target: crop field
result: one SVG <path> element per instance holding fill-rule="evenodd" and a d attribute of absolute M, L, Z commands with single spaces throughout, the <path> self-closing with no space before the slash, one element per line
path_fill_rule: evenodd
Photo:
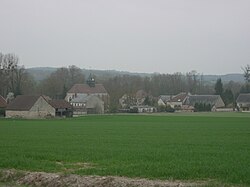
<path fill-rule="evenodd" d="M 121 176 L 169 180 L 191 180 L 195 181 L 206 180 L 213 180 L 218 181 L 224 184 L 243 185 L 250 185 L 250 114 L 234 113 L 206 113 L 202 114 L 188 114 L 150 115 L 115 115 L 87 116 L 79 118 L 65 119 L 36 120 L 6 119 L 0 119 L 0 169 L 9 169 L 13 168 L 18 170 L 73 173 L 81 175 Z"/>

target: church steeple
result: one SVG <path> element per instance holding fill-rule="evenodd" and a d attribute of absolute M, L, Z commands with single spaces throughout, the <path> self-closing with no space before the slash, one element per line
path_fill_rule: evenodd
<path fill-rule="evenodd" d="M 91 87 L 95 87 L 95 80 L 91 73 L 90 74 L 87 80 L 87 84 Z"/>

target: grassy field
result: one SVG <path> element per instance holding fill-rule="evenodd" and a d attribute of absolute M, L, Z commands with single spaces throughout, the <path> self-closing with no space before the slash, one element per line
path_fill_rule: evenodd
<path fill-rule="evenodd" d="M 239 184 L 250 185 L 250 114 L 232 113 L 223 114 L 206 113 L 202 114 L 180 114 L 160 116 L 146 115 L 120 115 L 88 116 L 80 118 L 71 119 L 43 120 L 22 120 L 0 119 L 0 168 L 13 168 L 23 170 L 55 172 L 62 172 L 75 173 L 85 175 L 114 175 L 121 176 L 166 179 L 195 180 L 210 180 L 210 179 L 229 184 Z"/>

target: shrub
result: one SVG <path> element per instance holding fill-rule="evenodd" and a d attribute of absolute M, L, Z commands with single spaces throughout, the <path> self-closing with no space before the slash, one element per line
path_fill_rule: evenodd
<path fill-rule="evenodd" d="M 175 109 L 168 105 L 166 108 L 166 112 L 175 112 Z"/>
<path fill-rule="evenodd" d="M 0 116 L 5 116 L 5 109 L 0 108 Z"/>
<path fill-rule="evenodd" d="M 206 112 L 211 111 L 212 107 L 211 104 L 201 103 L 195 103 L 194 108 L 196 109 L 193 111 L 198 112 Z"/>

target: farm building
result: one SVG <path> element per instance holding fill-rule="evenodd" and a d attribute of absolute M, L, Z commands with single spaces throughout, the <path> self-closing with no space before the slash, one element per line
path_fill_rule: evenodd
<path fill-rule="evenodd" d="M 88 114 L 103 114 L 104 112 L 104 102 L 98 97 L 94 95 L 89 95 L 87 96 L 81 95 L 71 100 L 70 103 L 72 105 L 73 109 L 73 114 L 74 116 L 78 116 Z"/>
<path fill-rule="evenodd" d="M 74 99 L 78 97 L 82 98 L 90 95 L 99 97 L 104 103 L 104 107 L 106 111 L 107 110 L 109 105 L 109 95 L 108 93 L 102 84 L 97 84 L 95 83 L 95 79 L 90 75 L 87 81 L 87 84 L 76 84 L 68 91 L 66 96 L 65 99 L 66 101 L 70 102 Z"/>
<path fill-rule="evenodd" d="M 7 104 L 6 100 L 0 95 L 0 116 L 5 116 L 5 111 Z"/>
<path fill-rule="evenodd" d="M 68 117 L 72 117 L 73 113 L 73 109 L 71 105 L 66 101 L 62 99 L 58 100 L 48 100 L 48 102 L 55 110 L 55 116 L 60 116 L 60 117 L 64 116 Z"/>
<path fill-rule="evenodd" d="M 160 95 L 157 102 L 158 104 L 158 106 L 166 106 L 167 105 L 167 101 L 168 102 L 171 100 L 172 96 L 168 95 Z"/>
<path fill-rule="evenodd" d="M 144 105 L 145 106 L 140 105 L 142 106 L 131 106 L 130 109 L 132 111 L 140 113 L 152 113 L 157 112 L 157 109 L 155 107 Z"/>
<path fill-rule="evenodd" d="M 148 93 L 143 90 L 139 90 L 135 93 L 136 104 L 137 106 L 142 105 L 143 105 L 146 98 L 147 97 L 150 95 L 146 94 Z"/>
<path fill-rule="evenodd" d="M 59 111 L 61 115 L 66 115 L 68 111 L 72 110 L 70 105 L 62 104 L 62 102 L 54 101 L 45 96 L 22 95 L 18 95 L 12 102 L 7 105 L 6 112 L 6 117 L 9 118 L 17 117 L 18 118 L 41 118 L 59 116 Z M 62 101 L 65 102 L 67 101 Z"/>
<path fill-rule="evenodd" d="M 238 108 L 242 111 L 250 111 L 250 93 L 246 93 L 248 94 L 240 94 L 237 99 L 236 101 L 237 105 Z"/>
<path fill-rule="evenodd" d="M 195 104 L 200 104 L 200 103 L 208 105 L 212 105 L 211 106 L 215 111 L 218 107 L 219 108 L 225 107 L 225 105 L 222 99 L 219 95 L 189 95 L 186 99 L 185 104 L 191 106 L 195 106 Z"/>
<path fill-rule="evenodd" d="M 168 102 L 167 100 L 167 105 L 171 106 L 173 108 L 177 109 L 181 109 L 182 105 L 184 104 L 186 100 L 189 95 L 189 93 L 185 93 L 183 92 L 175 96 L 173 96 Z"/>
<path fill-rule="evenodd" d="M 135 105 L 137 104 L 137 100 L 136 99 L 133 95 L 125 94 L 119 99 L 119 103 L 122 108 L 125 109 L 129 108 L 129 106 Z"/>

